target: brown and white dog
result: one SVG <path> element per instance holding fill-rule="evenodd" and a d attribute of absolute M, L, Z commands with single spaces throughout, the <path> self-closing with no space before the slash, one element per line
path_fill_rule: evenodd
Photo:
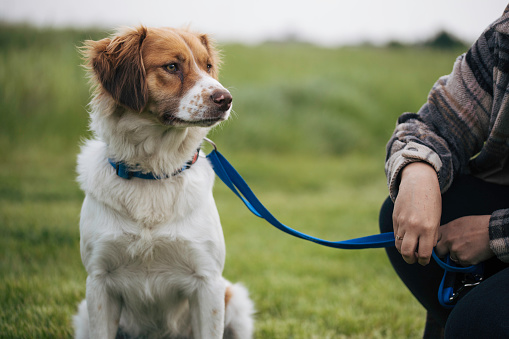
<path fill-rule="evenodd" d="M 95 90 L 90 106 L 91 128 L 94 138 L 85 142 L 78 158 L 78 180 L 85 194 L 80 220 L 81 256 L 88 275 L 86 283 L 86 299 L 80 305 L 74 321 L 76 338 L 251 338 L 253 329 L 253 305 L 244 286 L 230 283 L 222 277 L 225 258 L 225 244 L 218 214 L 212 194 L 214 173 L 205 157 L 197 155 L 197 150 L 210 128 L 229 117 L 232 99 L 230 93 L 217 81 L 219 58 L 208 36 L 177 29 L 140 27 L 135 29 L 124 29 L 111 38 L 85 42 L 82 50 Z M 126 179 L 117 175 L 120 164 L 130 172 Z M 195 162 L 187 170 L 181 170 L 192 158 Z M 139 173 L 157 179 L 153 180 L 136 177 Z"/>

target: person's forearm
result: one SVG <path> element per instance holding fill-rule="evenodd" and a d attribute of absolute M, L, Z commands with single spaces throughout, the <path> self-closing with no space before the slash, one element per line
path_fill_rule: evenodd
<path fill-rule="evenodd" d="M 422 265 L 428 264 L 430 260 L 432 251 L 438 239 L 438 227 L 440 226 L 441 208 L 441 194 L 437 174 L 432 166 L 424 162 L 415 162 L 404 167 L 401 173 L 401 178 L 398 196 L 396 197 L 393 218 L 394 229 L 396 238 L 396 247 L 402 255 L 404 260 L 409 263 L 414 263 L 417 261 Z"/>

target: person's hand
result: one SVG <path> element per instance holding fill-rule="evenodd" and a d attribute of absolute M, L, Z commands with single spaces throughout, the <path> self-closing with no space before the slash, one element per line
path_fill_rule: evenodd
<path fill-rule="evenodd" d="M 412 264 L 417 261 L 422 265 L 427 265 L 430 260 L 433 248 L 437 242 L 442 208 L 441 203 L 441 194 L 437 175 L 433 167 L 426 163 L 422 162 L 415 162 L 404 167 L 401 174 L 401 181 L 399 187 L 399 192 L 396 199 L 393 214 L 393 223 L 395 238 L 395 246 L 407 263 Z"/>
<path fill-rule="evenodd" d="M 480 216 L 468 216 L 456 219 L 449 223 L 441 226 L 439 229 L 439 241 L 436 247 L 436 252 L 438 256 L 443 257 L 447 255 L 455 262 L 463 266 L 475 265 L 494 256 L 489 244 L 489 225 L 490 215 L 482 215 Z"/>

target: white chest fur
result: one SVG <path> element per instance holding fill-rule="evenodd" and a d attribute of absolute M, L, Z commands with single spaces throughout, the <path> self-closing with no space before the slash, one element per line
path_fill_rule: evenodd
<path fill-rule="evenodd" d="M 201 157 L 193 167 L 174 177 L 162 180 L 147 180 L 135 178 L 128 180 L 116 177 L 111 166 L 105 159 L 105 144 L 99 141 L 89 141 L 82 149 L 78 167 L 80 184 L 86 195 L 82 210 L 80 227 L 82 260 L 89 275 L 104 280 L 105 285 L 125 295 L 126 301 L 133 298 L 147 302 L 189 295 L 204 278 L 222 275 L 225 257 L 224 240 L 216 207 L 211 193 L 214 175 L 207 160 Z"/>

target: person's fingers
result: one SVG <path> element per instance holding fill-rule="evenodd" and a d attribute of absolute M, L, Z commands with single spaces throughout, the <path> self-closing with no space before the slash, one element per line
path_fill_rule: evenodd
<path fill-rule="evenodd" d="M 439 228 L 438 237 L 438 243 L 437 241 L 435 248 L 436 255 L 442 258 L 446 257 L 448 253 L 449 255 L 450 250 L 446 241 L 442 239 L 442 233 L 444 229 L 444 226 L 443 226 Z"/>
<path fill-rule="evenodd" d="M 436 240 L 435 242 L 436 236 L 432 236 L 434 237 L 422 237 L 419 239 L 419 243 L 417 256 L 417 260 L 419 264 L 424 266 L 428 264 L 429 264 L 434 246 L 436 242 Z"/>
<path fill-rule="evenodd" d="M 401 241 L 401 247 L 400 252 L 403 258 L 408 264 L 412 264 L 416 262 L 417 258 L 416 256 L 417 242 L 417 238 L 413 236 L 410 234 L 406 233 Z"/>
<path fill-rule="evenodd" d="M 401 253 L 401 250 L 402 242 L 404 238 L 404 234 L 401 235 L 395 232 L 395 236 L 394 234 L 395 240 L 395 246 L 399 253 Z"/>

